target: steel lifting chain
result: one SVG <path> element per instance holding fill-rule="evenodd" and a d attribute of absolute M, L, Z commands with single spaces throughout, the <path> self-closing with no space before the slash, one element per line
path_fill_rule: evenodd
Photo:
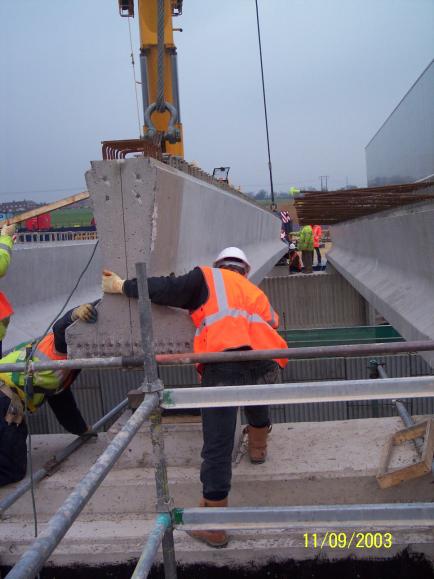
<path fill-rule="evenodd" d="M 170 112 L 170 118 L 167 131 L 162 137 L 172 143 L 177 143 L 180 139 L 180 133 L 176 126 L 178 115 L 177 109 L 170 103 L 164 100 L 164 58 L 165 54 L 164 41 L 164 32 L 165 0 L 157 0 L 158 12 L 157 34 L 158 38 L 157 49 L 157 94 L 156 101 L 148 106 L 144 113 L 144 120 L 148 129 L 146 137 L 154 140 L 158 132 L 151 119 L 152 114 L 156 111 L 162 113 L 166 110 Z"/>

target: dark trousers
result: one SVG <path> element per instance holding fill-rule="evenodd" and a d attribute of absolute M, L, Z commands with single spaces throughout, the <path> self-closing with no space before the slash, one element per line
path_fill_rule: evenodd
<path fill-rule="evenodd" d="M 8 425 L 5 418 L 10 402 L 10 400 L 4 393 L 0 392 L 0 486 L 21 480 L 26 475 L 27 461 L 27 451 L 26 440 L 28 432 L 24 421 L 18 426 L 15 424 Z"/>
<path fill-rule="evenodd" d="M 315 250 L 317 258 L 317 265 L 321 266 L 322 262 L 322 258 L 321 254 L 320 249 L 319 247 L 315 247 Z"/>
<path fill-rule="evenodd" d="M 313 250 L 302 250 L 302 260 L 304 268 L 304 272 L 307 273 L 312 273 L 313 271 Z"/>
<path fill-rule="evenodd" d="M 210 500 L 221 500 L 227 497 L 231 487 L 232 465 L 232 455 L 236 425 L 237 407 L 221 407 L 219 408 L 202 408 L 203 441 L 202 458 L 200 477 L 203 487 L 203 498 Z M 219 363 L 204 365 L 202 377 L 202 386 L 206 387 L 230 385 L 243 385 L 276 383 L 278 376 L 278 364 L 272 361 L 254 361 L 250 362 Z M 250 406 L 244 408 L 249 425 L 256 427 L 262 427 L 270 425 L 268 406 Z"/>

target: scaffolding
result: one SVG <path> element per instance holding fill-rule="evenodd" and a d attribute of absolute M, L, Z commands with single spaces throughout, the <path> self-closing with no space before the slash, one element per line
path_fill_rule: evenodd
<path fill-rule="evenodd" d="M 338 381 L 202 388 L 165 389 L 158 375 L 157 363 L 165 364 L 282 358 L 310 358 L 425 351 L 434 351 L 434 341 L 373 344 L 280 350 L 224 352 L 209 354 L 154 355 L 151 310 L 147 289 L 146 264 L 137 264 L 141 336 L 144 355 L 138 359 L 121 357 L 41 362 L 33 362 L 29 365 L 11 364 L 2 366 L 4 371 L 33 371 L 64 368 L 113 368 L 143 366 L 144 382 L 134 397 L 137 407 L 130 418 L 47 524 L 43 532 L 24 553 L 6 577 L 10 579 L 29 579 L 38 573 L 144 422 L 149 419 L 154 462 L 157 503 L 157 514 L 154 524 L 132 576 L 135 579 L 147 577 L 160 546 L 162 545 L 165 579 L 176 579 L 177 575 L 173 533 L 175 529 L 187 531 L 209 529 L 303 528 L 315 524 L 324 528 L 336 526 L 337 521 L 343 528 L 353 526 L 355 521 L 369 523 L 370 527 L 392 528 L 400 524 L 417 523 L 431 528 L 434 524 L 434 502 L 409 503 L 281 507 L 203 508 L 179 508 L 174 505 L 169 490 L 161 417 L 162 409 L 195 408 L 265 404 L 352 400 L 400 399 L 412 397 L 434 397 L 434 378 L 430 376 L 391 379 L 380 373 L 368 380 Z M 57 455 L 54 460 L 35 473 L 33 477 L 35 482 L 42 480 L 50 471 L 85 442 L 85 437 L 80 437 Z M 13 493 L 0 502 L 0 515 L 31 487 L 30 482 L 23 482 Z M 127 398 L 93 426 L 95 431 L 127 407 Z"/>

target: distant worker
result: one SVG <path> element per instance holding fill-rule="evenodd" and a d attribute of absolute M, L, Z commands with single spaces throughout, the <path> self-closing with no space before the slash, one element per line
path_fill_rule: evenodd
<path fill-rule="evenodd" d="M 25 405 L 31 414 L 47 400 L 60 424 L 71 433 L 81 435 L 91 432 L 77 406 L 70 387 L 79 374 L 80 370 L 47 370 L 36 372 L 33 376 L 32 391 L 26 401 L 25 386 L 25 373 L 1 372 L 1 365 L 26 361 L 26 348 L 32 344 L 22 344 L 0 360 L 0 486 L 21 480 L 26 475 L 27 461 L 27 453 L 26 440 L 28 432 L 25 420 Z M 93 324 L 97 318 L 97 312 L 92 304 L 84 304 L 69 311 L 53 325 L 53 331 L 48 333 L 38 344 L 32 360 L 62 360 L 67 358 L 67 347 L 65 339 L 65 330 L 77 319 Z"/>
<path fill-rule="evenodd" d="M 298 244 L 298 248 L 302 253 L 302 260 L 304 268 L 304 273 L 309 274 L 313 272 L 313 260 L 314 244 L 313 233 L 311 225 L 305 225 L 301 230 L 299 237 Z"/>
<path fill-rule="evenodd" d="M 289 273 L 297 273 L 301 272 L 302 268 L 301 260 L 294 243 L 289 244 Z"/>
<path fill-rule="evenodd" d="M 10 265 L 11 259 L 11 254 L 14 243 L 14 235 L 17 227 L 13 224 L 12 225 L 4 224 L 2 227 L 0 235 L 0 277 L 4 277 L 6 274 Z M 0 358 L 2 355 L 2 342 L 6 334 L 12 313 L 13 315 L 13 309 L 9 301 L 3 292 L 0 292 Z"/>
<path fill-rule="evenodd" d="M 292 229 L 291 217 L 288 211 L 282 210 L 280 213 L 281 225 L 281 229 L 284 233 L 287 240 L 289 239 Z"/>
<path fill-rule="evenodd" d="M 322 258 L 320 250 L 320 246 L 322 235 L 322 230 L 321 225 L 312 225 L 313 236 L 314 240 L 314 249 L 316 253 L 317 259 L 317 266 L 319 270 L 321 270 L 322 264 Z"/>
<path fill-rule="evenodd" d="M 279 321 L 265 294 L 247 279 L 251 266 L 244 252 L 236 247 L 228 247 L 218 255 L 212 267 L 204 266 L 196 267 L 187 274 L 177 277 L 152 277 L 148 279 L 148 289 L 150 298 L 153 303 L 187 309 L 196 328 L 194 340 L 194 352 L 201 353 L 240 350 L 257 350 L 286 348 L 287 344 L 276 331 Z M 237 412 L 237 408 L 202 408 L 203 442 L 201 471 L 200 476 L 203 487 L 203 496 L 200 507 L 226 507 L 231 486 L 232 458 Z M 277 360 L 208 363 L 199 365 L 198 369 L 203 387 L 275 383 L 279 374 L 279 364 L 282 368 L 287 364 L 286 360 Z M 271 428 L 268 406 L 249 406 L 244 409 L 247 418 L 248 450 L 250 461 L 254 464 L 262 464 L 266 460 L 267 438 Z M 104 292 L 123 294 L 131 298 L 138 297 L 137 279 L 123 280 L 113 272 L 103 271 L 102 288 Z M 229 540 L 225 531 L 194 531 L 193 536 L 213 547 L 224 547 Z"/>

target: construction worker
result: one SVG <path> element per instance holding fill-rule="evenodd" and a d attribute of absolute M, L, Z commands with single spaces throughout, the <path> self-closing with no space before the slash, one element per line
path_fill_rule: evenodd
<path fill-rule="evenodd" d="M 14 235 L 17 227 L 13 224 L 12 225 L 4 224 L 1 230 L 0 237 L 0 277 L 4 277 L 6 274 L 10 265 L 11 259 L 11 254 L 14 242 Z M 2 342 L 6 334 L 7 328 L 9 324 L 11 315 L 13 314 L 13 309 L 10 303 L 4 293 L 0 291 L 0 358 L 2 355 Z"/>
<path fill-rule="evenodd" d="M 304 273 L 309 274 L 313 272 L 313 258 L 314 244 L 313 233 L 311 225 L 305 225 L 301 230 L 298 241 L 298 248 L 302 253 L 302 260 L 304 268 Z"/>
<path fill-rule="evenodd" d="M 29 344 L 22 344 L 0 360 L 0 486 L 21 480 L 26 475 L 27 461 L 27 453 L 26 440 L 28 432 L 25 420 L 25 408 L 32 413 L 47 400 L 60 424 L 71 433 L 81 435 L 86 433 L 93 434 L 83 418 L 76 404 L 73 394 L 69 388 L 79 374 L 80 370 L 49 370 L 34 372 L 32 384 L 25 386 L 26 378 L 24 373 L 12 372 L 1 372 L 1 365 L 25 361 Z M 65 339 L 65 331 L 70 324 L 78 319 L 90 323 L 96 322 L 97 312 L 92 304 L 84 304 L 69 311 L 53 325 L 53 331 L 48 333 L 36 346 L 33 361 L 62 360 L 67 358 L 67 347 Z"/>
<path fill-rule="evenodd" d="M 152 277 L 148 279 L 149 296 L 153 303 L 187 309 L 196 328 L 194 340 L 194 351 L 198 353 L 243 350 L 286 348 L 287 344 L 276 331 L 279 321 L 266 296 L 261 290 L 247 279 L 251 266 L 244 252 L 237 247 L 228 247 L 218 255 L 212 267 L 204 266 L 196 267 L 187 274 L 177 277 Z M 228 505 L 228 496 L 231 485 L 231 464 L 237 413 L 237 408 L 203 408 L 202 413 L 203 437 L 202 461 L 200 477 L 203 487 L 202 507 L 224 507 Z M 279 373 L 279 365 L 284 368 L 286 360 L 235 362 L 225 362 L 199 365 L 202 387 L 276 383 Z M 250 461 L 255 465 L 265 462 L 268 436 L 271 429 L 268 406 L 251 406 L 244 409 L 249 424 L 246 428 Z M 124 280 L 112 272 L 104 270 L 102 284 L 103 292 L 123 294 L 130 298 L 138 296 L 137 280 Z M 225 531 L 194 531 L 193 536 L 213 547 L 225 547 L 229 539 Z"/>
<path fill-rule="evenodd" d="M 296 249 L 295 243 L 291 243 L 289 246 L 289 273 L 297 273 L 301 272 L 302 268 L 300 257 Z"/>
<path fill-rule="evenodd" d="M 321 270 L 322 262 L 322 258 L 320 250 L 320 244 L 322 236 L 322 230 L 321 225 L 312 225 L 312 229 L 314 242 L 314 249 L 316 253 L 317 259 L 317 266 L 319 270 Z"/>

